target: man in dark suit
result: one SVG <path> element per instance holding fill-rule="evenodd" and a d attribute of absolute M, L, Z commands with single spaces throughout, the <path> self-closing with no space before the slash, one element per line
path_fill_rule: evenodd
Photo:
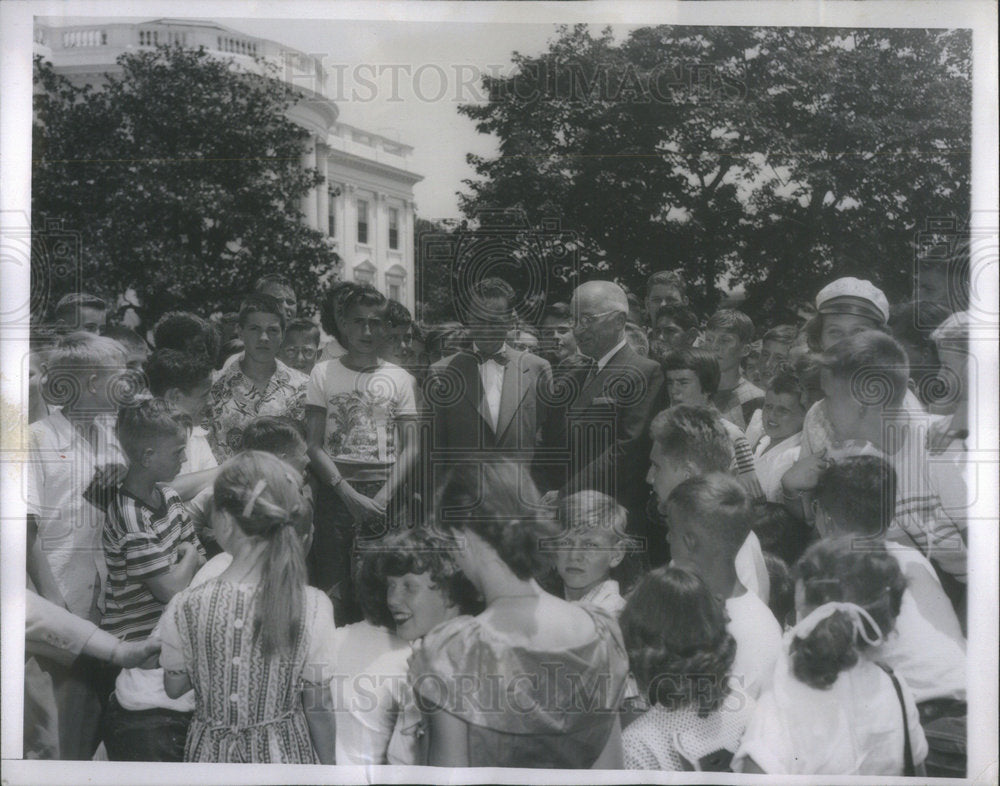
<path fill-rule="evenodd" d="M 587 487 L 612 495 L 628 512 L 629 529 L 632 535 L 646 539 L 646 561 L 659 565 L 665 558 L 665 544 L 655 530 L 650 534 L 647 513 L 649 491 L 645 484 L 650 446 L 649 426 L 662 401 L 663 372 L 658 362 L 641 356 L 628 345 L 625 335 L 629 304 L 624 290 L 612 281 L 590 281 L 576 288 L 571 303 L 575 336 L 580 352 L 591 359 L 591 363 L 572 372 L 571 391 L 560 397 L 565 400 L 564 437 L 553 440 L 568 447 L 569 479 L 563 490 L 567 494 Z"/>
<path fill-rule="evenodd" d="M 523 465 L 526 473 L 534 474 L 535 449 L 550 430 L 549 422 L 552 411 L 545 393 L 551 388 L 551 370 L 548 362 L 532 353 L 515 350 L 506 344 L 505 337 L 513 325 L 514 290 L 499 278 L 487 278 L 476 284 L 461 307 L 465 311 L 464 320 L 472 342 L 472 351 L 459 351 L 431 365 L 424 390 L 432 413 L 432 442 L 427 455 L 433 466 L 507 458 Z"/>

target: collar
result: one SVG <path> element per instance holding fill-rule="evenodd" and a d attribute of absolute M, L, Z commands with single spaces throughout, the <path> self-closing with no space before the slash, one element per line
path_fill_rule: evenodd
<path fill-rule="evenodd" d="M 627 345 L 627 339 L 624 338 L 597 361 L 596 371 L 601 371 L 615 354 Z"/>
<path fill-rule="evenodd" d="M 492 361 L 502 368 L 507 363 L 502 363 L 494 359 L 497 355 L 504 357 L 509 363 L 511 350 L 505 341 L 498 350 L 491 355 L 484 361 L 480 361 L 480 358 L 484 357 L 477 344 L 473 341 L 472 348 L 472 352 L 481 366 L 486 362 Z"/>

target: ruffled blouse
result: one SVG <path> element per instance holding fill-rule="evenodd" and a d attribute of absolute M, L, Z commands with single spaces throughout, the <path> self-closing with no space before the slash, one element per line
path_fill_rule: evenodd
<path fill-rule="evenodd" d="M 410 660 L 409 679 L 420 707 L 426 711 L 446 711 L 467 724 L 469 765 L 546 768 L 590 768 L 607 744 L 622 700 L 628 669 L 628 661 L 618 624 L 599 608 L 580 606 L 592 619 L 596 635 L 580 646 L 552 651 L 531 649 L 482 623 L 476 618 L 462 615 L 429 632 Z"/>

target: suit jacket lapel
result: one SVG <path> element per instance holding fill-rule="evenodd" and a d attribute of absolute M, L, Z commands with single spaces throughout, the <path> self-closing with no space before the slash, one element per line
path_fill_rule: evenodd
<path fill-rule="evenodd" d="M 455 359 L 465 385 L 465 394 L 469 403 L 477 412 L 492 432 L 492 425 L 479 372 L 478 363 L 473 355 L 463 352 Z"/>
<path fill-rule="evenodd" d="M 498 438 L 502 436 L 510 424 L 529 386 L 530 376 L 530 367 L 526 367 L 521 364 L 521 354 L 508 350 L 510 359 L 504 371 L 500 404 L 497 422 L 496 434 Z"/>
<path fill-rule="evenodd" d="M 605 383 L 608 378 L 616 369 L 619 364 L 627 357 L 630 347 L 626 344 L 608 360 L 600 371 L 591 376 L 584 386 L 581 399 L 588 404 L 592 402 L 594 397 L 603 394 Z"/>

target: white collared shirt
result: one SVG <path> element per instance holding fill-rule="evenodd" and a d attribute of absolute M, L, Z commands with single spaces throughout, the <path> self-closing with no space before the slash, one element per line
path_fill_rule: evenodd
<path fill-rule="evenodd" d="M 596 373 L 599 373 L 603 369 L 613 356 L 627 344 L 627 340 L 624 338 L 596 362 Z"/>
<path fill-rule="evenodd" d="M 498 423 L 500 405 L 505 367 L 491 358 L 484 363 L 479 365 L 479 372 L 492 427 L 496 430 Z M 510 351 L 505 342 L 498 351 L 506 353 Z M 473 347 L 475 351 L 480 352 L 478 347 L 474 342 Z"/>

